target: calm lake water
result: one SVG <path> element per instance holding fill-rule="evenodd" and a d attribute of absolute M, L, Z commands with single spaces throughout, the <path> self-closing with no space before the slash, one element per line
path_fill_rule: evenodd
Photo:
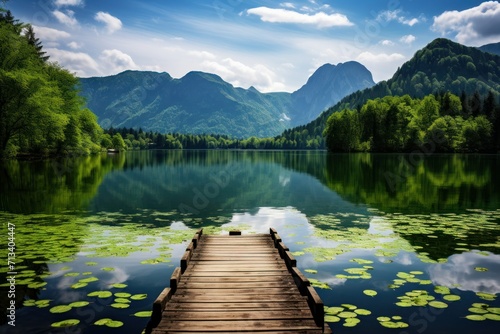
<path fill-rule="evenodd" d="M 247 233 L 267 233 L 270 227 L 276 228 L 297 259 L 299 268 L 313 281 L 328 310 L 328 320 L 335 333 L 499 333 L 500 324 L 500 155 L 378 155 L 368 154 L 334 155 L 323 152 L 194 151 L 146 151 L 39 162 L 8 161 L 0 163 L 0 220 L 2 224 L 2 244 L 7 245 L 8 223 L 15 225 L 16 312 L 15 327 L 9 326 L 4 315 L 0 327 L 0 333 L 140 333 L 148 321 L 147 314 L 154 300 L 164 287 L 195 230 L 203 226 L 206 233 L 224 233 L 231 229 L 240 229 Z M 4 313 L 10 303 L 6 247 L 1 247 L 0 306 Z M 72 319 L 78 324 L 61 328 L 51 326 L 58 323 Z"/>

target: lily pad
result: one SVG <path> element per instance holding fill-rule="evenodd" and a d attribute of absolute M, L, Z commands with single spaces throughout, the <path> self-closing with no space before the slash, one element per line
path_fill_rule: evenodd
<path fill-rule="evenodd" d="M 476 321 L 482 321 L 486 319 L 484 316 L 476 314 L 471 314 L 473 315 L 467 315 L 465 318 L 469 320 Z"/>
<path fill-rule="evenodd" d="M 88 301 L 76 301 L 78 302 L 73 302 L 69 304 L 70 307 L 75 308 L 82 307 L 86 306 L 90 304 Z"/>
<path fill-rule="evenodd" d="M 360 315 L 370 315 L 372 312 L 366 309 L 357 309 L 355 310 L 354 311 L 354 312 Z"/>
<path fill-rule="evenodd" d="M 133 315 L 137 317 L 142 317 L 146 318 L 151 317 L 152 313 L 152 311 L 139 311 L 141 312 L 137 312 Z"/>
<path fill-rule="evenodd" d="M 484 317 L 487 319 L 496 321 L 500 321 L 500 316 L 499 314 L 487 313 L 488 314 L 483 314 L 483 318 Z"/>
<path fill-rule="evenodd" d="M 117 328 L 123 326 L 123 322 L 110 319 L 111 318 L 104 318 L 95 322 L 94 325 L 111 327 L 112 328 Z"/>
<path fill-rule="evenodd" d="M 130 293 L 122 292 L 118 292 L 113 295 L 116 297 L 123 298 L 127 298 L 131 297 L 131 294 Z"/>
<path fill-rule="evenodd" d="M 499 314 L 500 316 L 500 307 L 489 307 L 487 308 L 488 312 L 496 314 Z"/>
<path fill-rule="evenodd" d="M 142 300 L 147 298 L 147 294 L 136 294 L 129 297 L 131 298 L 129 299 L 134 300 Z"/>
<path fill-rule="evenodd" d="M 114 303 L 110 305 L 111 307 L 115 308 L 122 309 L 130 307 L 131 306 L 127 303 Z"/>
<path fill-rule="evenodd" d="M 53 307 L 48 311 L 51 313 L 63 313 L 71 310 L 72 308 L 71 306 L 67 305 L 60 305 L 58 306 Z"/>
<path fill-rule="evenodd" d="M 107 298 L 111 297 L 113 294 L 109 291 L 93 291 L 95 292 L 88 293 L 87 296 L 90 297 Z"/>
<path fill-rule="evenodd" d="M 357 314 L 353 312 L 345 311 L 341 312 L 336 315 L 341 318 L 352 318 L 357 317 Z"/>
<path fill-rule="evenodd" d="M 431 306 L 435 308 L 441 308 L 439 309 L 446 308 L 448 307 L 448 304 L 445 303 L 440 301 L 431 301 L 427 304 L 429 304 L 429 306 Z"/>
<path fill-rule="evenodd" d="M 122 289 L 122 288 L 126 288 L 128 286 L 127 284 L 119 283 L 114 283 L 116 284 L 112 284 L 111 287 Z"/>
<path fill-rule="evenodd" d="M 473 269 L 479 272 L 484 272 L 488 271 L 488 268 L 482 267 L 476 267 Z"/>
<path fill-rule="evenodd" d="M 338 317 L 333 315 L 325 315 L 324 320 L 326 322 L 335 323 L 333 322 L 338 322 L 342 319 Z"/>
<path fill-rule="evenodd" d="M 377 295 L 377 291 L 373 290 L 372 290 L 366 289 L 368 290 L 364 290 L 363 292 L 365 295 L 373 297 L 373 296 Z"/>
<path fill-rule="evenodd" d="M 124 298 L 117 298 L 113 301 L 116 303 L 130 303 L 132 302 L 128 299 Z"/>
<path fill-rule="evenodd" d="M 449 301 L 457 301 L 461 299 L 461 297 L 457 295 L 453 295 L 449 294 L 451 295 L 444 295 L 443 298 L 444 300 Z"/>
<path fill-rule="evenodd" d="M 89 278 L 80 279 L 79 282 L 82 283 L 89 283 L 100 280 L 96 277 L 87 277 Z"/>
<path fill-rule="evenodd" d="M 305 269 L 304 271 L 308 273 L 315 274 L 319 273 L 318 272 L 317 270 L 311 269 Z"/>
<path fill-rule="evenodd" d="M 80 322 L 80 320 L 76 319 L 69 319 L 61 321 L 52 323 L 51 326 L 52 327 L 58 328 L 74 326 L 79 324 Z"/>

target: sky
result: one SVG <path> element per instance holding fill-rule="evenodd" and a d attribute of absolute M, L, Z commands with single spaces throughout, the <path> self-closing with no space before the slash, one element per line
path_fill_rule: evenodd
<path fill-rule="evenodd" d="M 470 46 L 500 42 L 500 1 L 440 0 L 350 0 L 346 1 L 300 0 L 275 1 L 211 0 L 162 0 L 140 1 L 113 0 L 11 0 L 2 5 L 23 22 L 32 24 L 50 58 L 80 77 L 105 76 L 117 74 L 125 70 L 146 70 L 169 73 L 173 78 L 179 78 L 191 71 L 202 71 L 216 74 L 237 87 L 248 88 L 252 86 L 263 92 L 294 91 L 300 88 L 317 68 L 326 63 L 337 64 L 352 60 L 360 62 L 371 71 L 376 82 L 390 79 L 399 66 L 410 59 L 414 53 L 439 36 Z"/>

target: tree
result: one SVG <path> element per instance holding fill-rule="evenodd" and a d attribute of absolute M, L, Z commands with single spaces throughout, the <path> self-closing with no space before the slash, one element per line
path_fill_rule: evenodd
<path fill-rule="evenodd" d="M 42 51 L 43 47 L 41 41 L 37 38 L 36 37 L 32 25 L 27 25 L 26 31 L 25 32 L 25 36 L 28 40 L 28 44 L 32 46 L 35 50 L 38 56 L 42 61 L 46 62 L 49 58 L 49 56 L 46 56 L 46 52 Z"/>
<path fill-rule="evenodd" d="M 97 117 L 89 110 L 83 108 L 84 102 L 78 93 L 78 78 L 58 65 L 46 62 L 41 50 L 41 43 L 35 36 L 31 26 L 27 26 L 24 36 L 20 27 L 24 25 L 13 18 L 9 11 L 0 15 L 0 157 L 5 157 L 13 152 L 18 153 L 43 155 L 70 152 L 90 153 L 100 151 L 100 145 L 102 130 L 97 123 Z"/>
<path fill-rule="evenodd" d="M 126 145 L 124 140 L 120 133 L 116 133 L 112 138 L 112 144 L 114 149 L 121 151 L 125 150 L 127 146 Z"/>

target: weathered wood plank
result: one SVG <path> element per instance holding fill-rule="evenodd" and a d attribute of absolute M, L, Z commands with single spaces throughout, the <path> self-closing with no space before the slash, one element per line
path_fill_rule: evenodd
<path fill-rule="evenodd" d="M 224 331 L 240 331 L 244 329 L 251 329 L 259 331 L 266 330 L 310 330 L 318 328 L 313 320 L 309 320 L 301 319 L 297 320 L 289 319 L 283 320 L 241 320 L 237 321 L 233 320 L 229 321 L 178 321 L 162 320 L 155 331 L 152 333 L 162 333 L 157 330 L 181 330 L 185 329 L 190 331 L 197 330 L 211 331 L 215 332 Z"/>
<path fill-rule="evenodd" d="M 191 240 L 181 260 L 181 267 L 175 269 L 172 275 L 169 289 L 165 289 L 154 305 L 152 318 L 146 329 L 146 334 L 189 333 L 215 333 L 254 332 L 275 334 L 284 333 L 302 333 L 306 334 L 323 333 L 323 303 L 307 279 L 296 267 L 296 261 L 282 241 L 276 230 L 270 228 L 270 234 L 242 235 L 239 231 L 231 232 L 229 236 L 206 236 L 201 228 Z M 332 333 L 326 325 L 324 333 Z"/>

